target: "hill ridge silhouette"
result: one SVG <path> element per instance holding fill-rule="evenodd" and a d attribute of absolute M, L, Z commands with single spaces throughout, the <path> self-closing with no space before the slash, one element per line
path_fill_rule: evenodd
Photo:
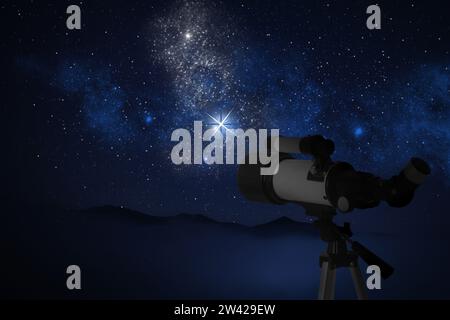
<path fill-rule="evenodd" d="M 102 205 L 87 208 L 80 210 L 73 210 L 82 212 L 106 214 L 111 216 L 118 215 L 127 218 L 136 218 L 143 221 L 160 222 L 167 222 L 177 220 L 179 221 L 203 223 L 210 223 L 224 225 L 240 226 L 244 227 L 262 229 L 267 228 L 272 226 L 281 227 L 305 226 L 312 227 L 312 224 L 294 220 L 286 216 L 282 216 L 261 224 L 250 226 L 238 223 L 217 220 L 209 216 L 202 213 L 179 212 L 181 213 L 168 216 L 154 215 L 125 207 L 110 205 Z"/>

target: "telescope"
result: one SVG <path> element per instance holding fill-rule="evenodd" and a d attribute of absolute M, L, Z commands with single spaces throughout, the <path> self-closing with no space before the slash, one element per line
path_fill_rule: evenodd
<path fill-rule="evenodd" d="M 348 162 L 334 162 L 331 157 L 335 150 L 334 142 L 319 135 L 313 135 L 300 138 L 286 137 L 279 137 L 278 149 L 272 148 L 271 152 L 279 152 L 279 171 L 273 175 L 260 175 L 261 163 L 251 164 L 247 161 L 238 167 L 238 184 L 240 191 L 247 200 L 276 204 L 296 203 L 304 207 L 307 215 L 316 217 L 315 225 L 319 228 L 321 238 L 328 243 L 328 250 L 320 257 L 321 279 L 319 291 L 319 299 L 334 299 L 335 269 L 339 267 L 348 267 L 351 272 L 358 298 L 363 299 L 367 298 L 362 277 L 358 267 L 358 257 L 362 258 L 367 264 L 379 266 L 383 278 L 388 278 L 395 269 L 357 241 L 350 240 L 352 233 L 348 222 L 342 227 L 332 223 L 337 211 L 344 213 L 357 209 L 375 208 L 383 201 L 392 207 L 404 207 L 412 201 L 416 190 L 430 173 L 430 166 L 423 160 L 416 157 L 411 158 L 401 172 L 386 180 L 370 173 L 356 170 Z M 311 155 L 311 160 L 294 159 L 293 154 Z M 347 241 L 351 246 L 351 251 L 347 250 Z M 268 141 L 268 149 L 273 146 Z"/>
<path fill-rule="evenodd" d="M 308 206 L 308 204 L 326 206 L 337 209 L 341 212 L 350 212 L 355 208 L 364 209 L 376 207 L 384 200 L 392 207 L 403 207 L 410 203 L 416 189 L 430 173 L 430 169 L 427 163 L 419 158 L 411 158 L 401 173 L 386 180 L 366 172 L 357 171 L 347 162 L 332 162 L 331 157 L 335 149 L 333 141 L 318 135 L 301 138 L 293 138 L 279 137 L 279 150 L 271 150 L 280 153 L 279 169 L 276 175 L 260 175 L 260 164 L 240 164 L 238 171 L 238 184 L 241 192 L 248 200 L 281 204 L 293 202 Z M 294 159 L 290 154 L 300 153 L 312 156 L 313 160 L 306 160 Z"/>

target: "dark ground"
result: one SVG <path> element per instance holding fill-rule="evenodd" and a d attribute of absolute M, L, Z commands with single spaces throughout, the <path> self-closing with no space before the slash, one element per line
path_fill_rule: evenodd
<path fill-rule="evenodd" d="M 0 297 L 5 298 L 76 298 L 212 299 L 315 299 L 319 278 L 318 256 L 324 248 L 317 231 L 312 225 L 297 222 L 285 218 L 263 225 L 251 227 L 217 222 L 203 216 L 182 214 L 172 217 L 156 217 L 125 209 L 106 207 L 75 211 L 46 206 L 28 207 L 9 206 L 3 213 L 7 223 L 2 223 L 1 236 L 2 252 Z M 435 247 L 422 244 L 423 234 L 414 239 L 396 235 L 365 232 L 354 236 L 397 268 L 392 277 L 382 282 L 382 290 L 369 293 L 371 298 L 450 298 L 450 290 L 445 279 L 445 271 L 449 270 L 450 264 L 447 253 Z M 82 272 L 82 291 L 66 290 L 66 267 L 72 264 L 80 265 Z M 337 298 L 354 298 L 350 275 L 343 270 L 338 272 Z M 449 235 L 434 234 L 440 241 Z M 428 243 L 433 243 L 432 235 L 427 235 Z"/>

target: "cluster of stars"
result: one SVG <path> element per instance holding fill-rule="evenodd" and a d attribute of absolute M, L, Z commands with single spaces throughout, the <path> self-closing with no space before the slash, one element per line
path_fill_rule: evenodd
<path fill-rule="evenodd" d="M 369 33 L 363 24 L 359 30 L 352 6 L 329 3 L 315 6 L 299 2 L 286 3 L 273 10 L 271 3 L 239 4 L 205 1 L 178 1 L 165 10 L 156 7 L 149 10 L 132 9 L 129 28 L 135 27 L 135 34 L 120 25 L 127 19 L 117 19 L 117 28 L 106 23 L 95 36 L 104 38 L 104 52 L 97 48 L 98 38 L 93 37 L 93 45 L 86 45 L 87 40 L 57 27 L 55 33 L 62 42 L 51 46 L 37 33 L 28 38 L 13 31 L 11 36 L 20 48 L 42 46 L 42 57 L 52 56 L 45 64 L 33 55 L 31 64 L 23 59 L 17 63 L 33 82 L 31 75 L 39 75 L 49 91 L 28 103 L 35 115 L 42 115 L 47 130 L 44 141 L 56 146 L 54 151 L 45 144 L 32 155 L 36 162 L 49 164 L 50 170 L 61 172 L 82 162 L 80 173 L 80 190 L 95 190 L 96 180 L 114 180 L 106 186 L 134 206 L 178 209 L 184 205 L 196 210 L 221 207 L 230 202 L 234 208 L 252 208 L 240 196 L 235 183 L 236 166 L 174 166 L 170 160 L 170 133 L 177 128 L 191 128 L 194 120 L 201 120 L 224 133 L 229 128 L 279 128 L 282 135 L 295 136 L 322 134 L 336 141 L 336 159 L 350 161 L 357 169 L 369 169 L 376 172 L 397 171 L 411 155 L 423 156 L 446 175 L 450 170 L 448 155 L 450 136 L 449 128 L 450 82 L 447 29 L 438 28 L 423 34 L 431 23 L 420 23 L 410 18 L 404 21 L 404 30 L 394 30 L 402 21 L 393 23 L 389 14 L 381 32 Z M 22 22 L 30 14 L 14 5 L 14 10 Z M 180 205 L 171 202 L 166 193 L 180 194 Z M 80 43 L 73 55 L 66 54 L 74 48 L 74 43 Z"/>

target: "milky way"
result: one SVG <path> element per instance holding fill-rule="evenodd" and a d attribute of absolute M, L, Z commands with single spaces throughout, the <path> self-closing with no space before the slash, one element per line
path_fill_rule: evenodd
<path fill-rule="evenodd" d="M 48 126 L 45 130 L 55 132 L 64 122 L 66 132 L 78 147 L 73 158 L 77 162 L 83 154 L 89 155 L 79 173 L 80 203 L 92 203 L 96 200 L 85 201 L 85 190 L 101 190 L 105 202 L 116 202 L 133 207 L 168 212 L 187 210 L 209 212 L 212 208 L 222 219 L 240 219 L 240 210 L 254 208 L 240 196 L 236 186 L 236 166 L 174 166 L 170 160 L 172 130 L 181 127 L 191 129 L 195 119 L 210 122 L 209 114 L 217 118 L 230 112 L 230 126 L 245 128 L 279 128 L 282 135 L 297 136 L 323 134 L 336 142 L 335 159 L 349 161 L 356 167 L 386 176 L 396 173 L 411 156 L 421 156 L 429 161 L 437 175 L 447 179 L 450 174 L 450 72 L 448 32 L 429 23 L 430 30 L 411 30 L 412 21 L 386 23 L 380 32 L 370 32 L 355 18 L 361 8 L 348 4 L 337 5 L 315 2 L 308 3 L 288 2 L 275 8 L 268 2 L 248 3 L 197 1 L 176 1 L 153 6 L 137 2 L 126 10 L 114 9 L 114 15 L 100 17 L 118 20 L 92 32 L 92 40 L 76 39 L 83 44 L 73 50 L 73 42 L 62 32 L 59 46 L 67 46 L 70 54 L 57 54 L 44 46 L 39 54 L 22 55 L 17 61 L 22 73 L 39 77 L 38 81 L 51 91 L 37 102 L 48 107 L 39 109 Z M 79 163 L 53 156 L 49 170 Z M 103 173 L 98 172 L 99 163 L 105 163 Z M 171 201 L 171 194 L 177 194 L 177 202 Z M 108 180 L 107 187 L 103 188 L 102 179 Z M 58 140 L 53 145 L 65 145 Z M 95 173 L 103 177 L 94 180 Z"/>
<path fill-rule="evenodd" d="M 167 17 L 163 17 L 157 20 L 153 29 L 154 40 L 151 52 L 166 68 L 172 78 L 174 88 L 179 100 L 174 109 L 178 112 L 187 112 L 195 116 L 204 115 L 209 111 L 224 108 L 232 97 L 232 85 L 235 80 L 232 73 L 232 63 L 224 51 L 230 31 L 230 27 L 226 25 L 216 26 L 214 22 L 214 17 L 202 3 L 194 2 L 185 2 L 177 9 L 170 13 Z"/>
<path fill-rule="evenodd" d="M 217 9 L 201 2 L 184 2 L 166 16 L 159 19 L 155 22 L 151 53 L 164 65 L 171 76 L 178 99 L 174 109 L 181 114 L 188 114 L 201 120 L 209 113 L 219 113 L 234 109 L 234 122 L 246 127 L 279 128 L 284 135 L 305 135 L 319 132 L 337 140 L 338 155 L 347 160 L 350 153 L 352 161 L 367 168 L 385 169 L 385 161 L 398 168 L 412 154 L 431 158 L 436 166 L 449 173 L 449 103 L 450 73 L 446 64 L 425 65 L 411 68 L 407 72 L 391 74 L 387 83 L 387 72 L 379 72 L 379 67 L 375 65 L 372 76 L 359 81 L 370 85 L 346 87 L 330 80 L 320 82 L 314 79 L 326 78 L 326 71 L 321 71 L 322 65 L 332 65 L 328 60 L 313 68 L 310 63 L 293 59 L 292 55 L 276 56 L 262 52 L 241 38 L 234 37 L 240 27 L 217 14 Z M 406 157 L 391 157 L 398 153 Z M 189 117 L 183 116 L 180 124 Z M 359 150 L 356 154 L 351 149 Z"/>

